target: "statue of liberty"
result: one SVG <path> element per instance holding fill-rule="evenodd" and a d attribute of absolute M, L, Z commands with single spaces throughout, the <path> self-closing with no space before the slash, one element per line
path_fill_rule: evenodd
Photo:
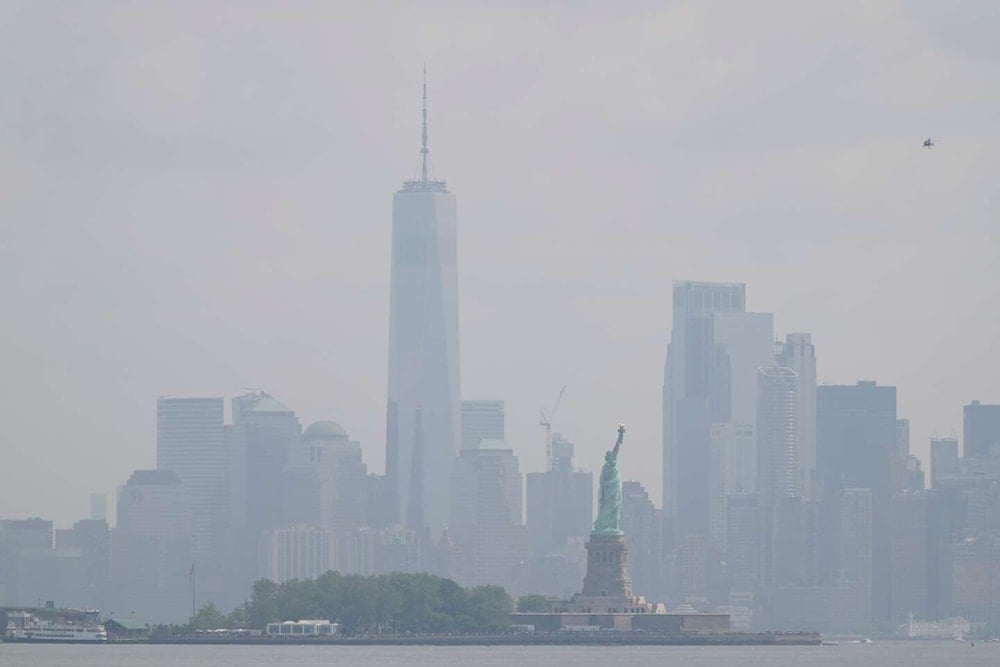
<path fill-rule="evenodd" d="M 617 467 L 617 460 L 626 427 L 619 423 L 617 440 L 613 450 L 606 453 L 605 460 L 600 476 L 599 501 L 599 506 L 597 519 L 594 524 L 594 534 L 609 535 L 622 535 L 620 524 L 622 504 L 622 488 L 621 481 Z"/>

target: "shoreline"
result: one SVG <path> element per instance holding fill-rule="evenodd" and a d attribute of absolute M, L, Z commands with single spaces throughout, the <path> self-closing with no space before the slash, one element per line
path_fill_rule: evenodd
<path fill-rule="evenodd" d="M 822 642 L 819 633 L 800 633 L 788 634 L 766 633 L 691 634 L 663 635 L 639 633 L 589 633 L 566 635 L 527 634 L 427 636 L 327 638 L 301 637 L 290 638 L 272 637 L 163 637 L 136 642 L 108 642 L 113 643 L 172 645 L 318 645 L 343 646 L 638 646 L 820 646 Z"/>

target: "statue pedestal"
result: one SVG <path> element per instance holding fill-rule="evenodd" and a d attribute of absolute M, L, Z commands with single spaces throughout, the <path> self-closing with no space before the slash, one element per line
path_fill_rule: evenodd
<path fill-rule="evenodd" d="M 634 599 L 627 564 L 627 550 L 623 535 L 592 533 L 586 547 L 588 553 L 587 570 L 580 598 L 605 598 L 621 600 L 623 604 Z"/>

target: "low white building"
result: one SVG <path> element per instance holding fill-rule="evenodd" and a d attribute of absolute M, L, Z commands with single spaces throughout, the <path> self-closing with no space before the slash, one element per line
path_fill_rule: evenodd
<path fill-rule="evenodd" d="M 265 635 L 270 636 L 331 636 L 339 634 L 340 625 L 327 620 L 318 620 L 305 619 L 296 621 L 285 621 L 277 623 L 269 623 L 266 628 Z"/>

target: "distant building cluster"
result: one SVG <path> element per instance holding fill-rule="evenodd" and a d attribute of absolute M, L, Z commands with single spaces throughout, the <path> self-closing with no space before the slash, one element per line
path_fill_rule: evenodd
<path fill-rule="evenodd" d="M 678 282 L 674 285 L 673 322 L 665 369 L 663 401 L 663 497 L 660 576 L 645 595 L 731 613 L 736 629 L 816 630 L 849 634 L 900 634 L 920 623 L 957 617 L 996 630 L 1000 625 L 1000 597 L 991 585 L 1000 569 L 1000 448 L 1000 407 L 973 402 L 965 407 L 963 458 L 956 438 L 931 441 L 931 489 L 927 489 L 921 463 L 910 451 L 909 422 L 897 415 L 896 389 L 869 381 L 843 386 L 817 385 L 816 356 L 810 334 L 795 332 L 775 341 L 771 314 L 746 312 L 743 284 Z"/>
<path fill-rule="evenodd" d="M 329 570 L 363 575 L 423 571 L 452 578 L 462 585 L 500 584 L 513 594 L 535 593 L 564 599 L 580 591 L 589 558 L 585 546 L 594 518 L 594 476 L 575 467 L 573 442 L 552 432 L 546 470 L 522 475 L 513 444 L 506 439 L 504 401 L 460 399 L 456 201 L 444 182 L 429 176 L 425 107 L 421 176 L 404 183 L 393 199 L 385 474 L 369 472 L 359 444 L 334 420 L 302 426 L 294 410 L 260 389 L 232 398 L 229 424 L 223 397 L 161 397 L 156 404 L 156 468 L 134 471 L 117 493 L 115 526 L 106 521 L 106 497 L 92 497 L 89 517 L 64 530 L 40 519 L 0 520 L 0 606 L 41 606 L 46 600 L 153 623 L 185 621 L 196 605 L 212 602 L 225 611 L 243 602 L 258 577 L 280 582 L 315 577 Z M 897 414 L 896 388 L 865 381 L 843 386 L 817 385 L 816 354 L 810 333 L 775 336 L 773 314 L 747 311 L 744 284 L 683 281 L 673 284 L 673 316 L 663 381 L 662 497 L 658 506 L 638 481 L 622 484 L 622 520 L 633 590 L 670 609 L 727 612 L 736 630 L 807 630 L 868 634 L 951 617 L 1000 629 L 1000 405 L 965 405 L 963 439 L 933 439 L 929 490 L 919 460 L 910 453 L 908 422 Z"/>

